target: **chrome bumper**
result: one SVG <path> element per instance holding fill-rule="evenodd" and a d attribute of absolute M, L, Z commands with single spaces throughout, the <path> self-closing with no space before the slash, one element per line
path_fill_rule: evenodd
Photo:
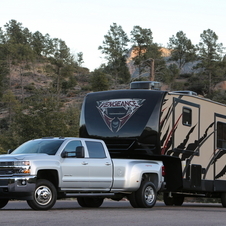
<path fill-rule="evenodd" d="M 32 193 L 35 189 L 36 177 L 34 176 L 17 176 L 13 177 L 0 177 L 0 200 L 1 198 L 16 199 L 29 199 L 25 197 L 27 197 L 31 196 Z"/>

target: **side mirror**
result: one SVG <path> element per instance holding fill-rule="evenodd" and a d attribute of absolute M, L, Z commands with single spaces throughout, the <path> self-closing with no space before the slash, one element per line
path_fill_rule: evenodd
<path fill-rule="evenodd" d="M 85 154 L 84 156 L 84 147 L 83 146 L 79 146 L 77 147 L 76 148 L 76 157 L 79 158 L 84 158 Z"/>
<path fill-rule="evenodd" d="M 7 154 L 11 154 L 13 151 L 13 149 L 9 149 L 7 152 Z"/>
<path fill-rule="evenodd" d="M 84 158 L 85 156 L 84 147 L 82 146 L 77 146 L 75 151 L 71 151 L 71 152 L 64 151 L 61 153 L 61 157 L 64 158 L 69 158 L 67 157 L 73 158 L 71 157 L 80 158 Z"/>
<path fill-rule="evenodd" d="M 62 159 L 63 158 L 66 158 L 67 156 L 67 152 L 63 151 L 61 154 Z"/>

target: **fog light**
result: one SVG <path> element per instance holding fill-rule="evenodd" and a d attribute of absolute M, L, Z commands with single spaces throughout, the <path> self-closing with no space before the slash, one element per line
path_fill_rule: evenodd
<path fill-rule="evenodd" d="M 26 180 L 22 180 L 21 183 L 21 185 L 26 185 Z"/>

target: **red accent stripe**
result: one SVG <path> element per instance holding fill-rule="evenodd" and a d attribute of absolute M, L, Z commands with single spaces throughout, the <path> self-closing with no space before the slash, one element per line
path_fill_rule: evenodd
<path fill-rule="evenodd" d="M 161 151 L 161 154 L 164 155 L 166 151 L 167 145 L 169 141 L 172 136 L 172 135 L 176 129 L 177 126 L 181 117 L 182 117 L 182 114 L 181 114 L 173 127 L 169 134 L 163 147 Z"/>

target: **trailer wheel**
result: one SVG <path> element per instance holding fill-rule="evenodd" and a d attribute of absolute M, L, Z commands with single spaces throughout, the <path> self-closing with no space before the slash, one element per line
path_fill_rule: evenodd
<path fill-rule="evenodd" d="M 83 207 L 90 207 L 92 208 L 99 207 L 103 204 L 104 198 L 94 197 L 84 197 L 84 202 L 86 206 Z"/>
<path fill-rule="evenodd" d="M 163 195 L 163 200 L 166 206 L 173 206 L 174 202 L 174 197 L 170 197 L 168 192 L 165 192 Z"/>
<path fill-rule="evenodd" d="M 9 200 L 7 199 L 0 199 L 0 208 L 2 208 L 7 205 L 7 204 Z"/>
<path fill-rule="evenodd" d="M 221 202 L 223 207 L 226 207 L 226 192 L 223 192 L 221 195 Z"/>
<path fill-rule="evenodd" d="M 33 193 L 33 200 L 27 200 L 28 205 L 33 209 L 36 210 L 47 210 L 52 208 L 55 203 L 57 198 L 57 194 L 55 186 L 49 181 L 44 179 L 39 179 L 36 184 L 36 188 L 34 192 Z"/>
<path fill-rule="evenodd" d="M 142 182 L 140 188 L 137 190 L 136 195 L 136 199 L 137 203 L 140 208 L 151 208 L 155 205 L 157 198 L 157 194 L 155 185 L 151 182 L 146 181 Z"/>
<path fill-rule="evenodd" d="M 181 206 L 183 204 L 184 200 L 184 196 L 182 195 L 174 195 L 173 198 L 173 202 L 175 206 Z"/>

